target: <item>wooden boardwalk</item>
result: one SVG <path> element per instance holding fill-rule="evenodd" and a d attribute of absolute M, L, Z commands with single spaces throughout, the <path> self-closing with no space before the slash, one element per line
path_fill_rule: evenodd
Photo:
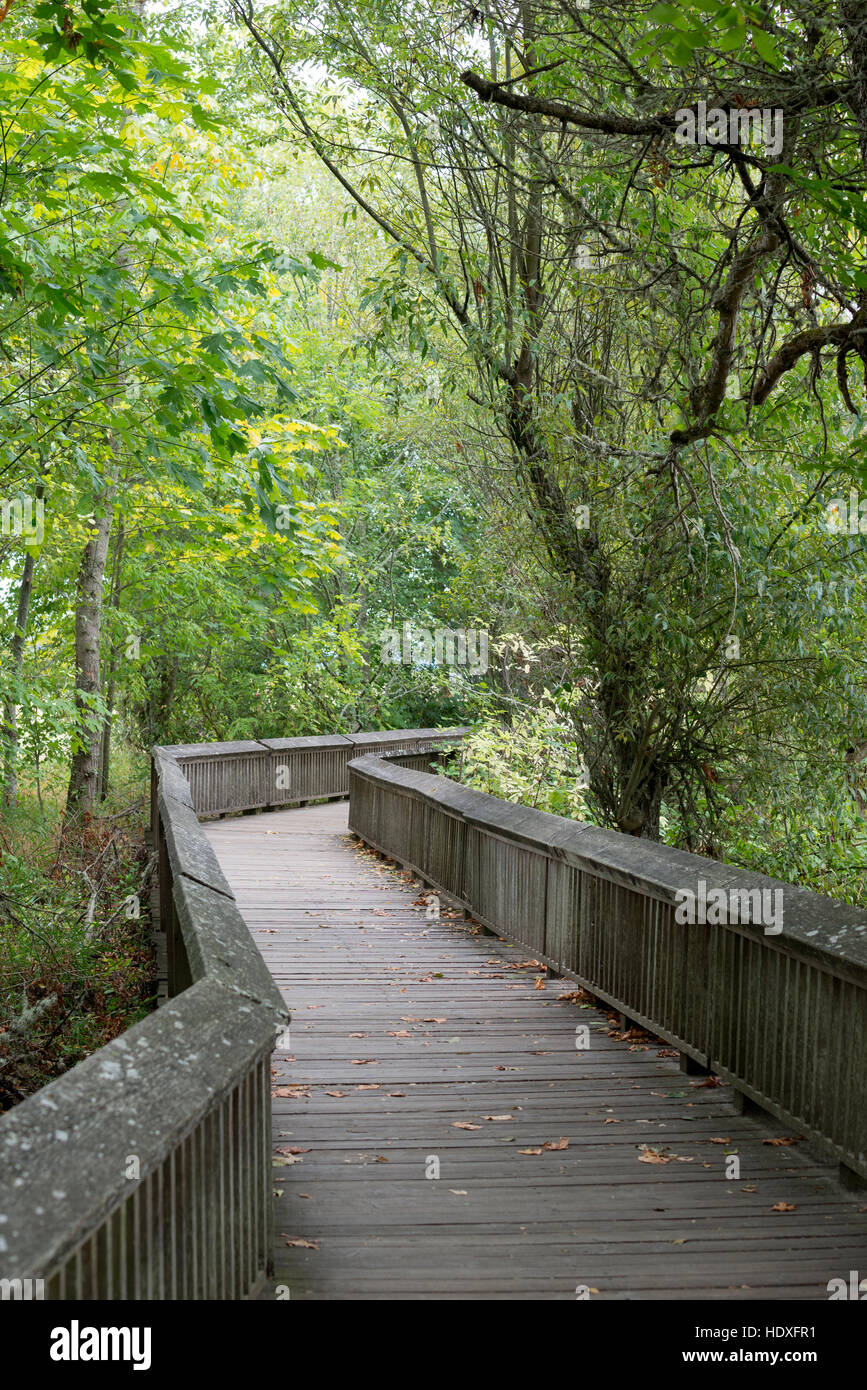
<path fill-rule="evenodd" d="M 210 822 L 204 826 L 254 937 L 292 1012 L 291 1048 L 274 1057 L 274 1130 L 277 1284 L 289 1286 L 292 1299 L 575 1299 L 584 1288 L 592 1299 L 828 1299 L 827 1282 L 858 1270 L 867 1277 L 867 1194 L 844 1190 L 830 1162 L 809 1143 L 767 1143 L 791 1136 L 777 1122 L 736 1114 L 730 1091 L 681 1074 L 676 1056 L 660 1042 L 619 1037 L 606 1013 L 559 997 L 576 987 L 527 965 L 523 953 L 444 910 L 439 921 L 427 920 L 417 882 L 359 846 L 346 830 L 346 802 Z M 587 1027 L 589 1047 L 576 1049 L 576 1028 Z M 726 1178 L 735 1158 L 741 1176 Z"/>

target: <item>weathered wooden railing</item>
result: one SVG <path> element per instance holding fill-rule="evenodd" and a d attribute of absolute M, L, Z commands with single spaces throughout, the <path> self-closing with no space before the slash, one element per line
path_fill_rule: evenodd
<path fill-rule="evenodd" d="M 436 776 L 390 764 L 386 758 L 365 756 L 350 763 L 350 828 L 368 843 L 413 868 L 429 884 L 462 904 L 474 917 L 669 1042 L 686 1058 L 730 1081 L 740 1095 L 830 1148 L 847 1174 L 867 1178 L 867 916 L 849 905 L 711 860 L 505 802 Z M 720 924 L 677 920 L 689 915 L 689 902 L 712 902 L 718 889 L 730 906 Z M 770 904 L 784 912 L 770 929 L 761 909 Z M 760 901 L 756 889 L 783 895 Z"/>
<path fill-rule="evenodd" d="M 234 1299 L 252 1296 L 267 1274 L 271 1256 L 270 1059 L 276 1037 L 288 1020 L 283 1001 L 247 929 L 197 816 L 348 794 L 348 758 L 369 749 L 409 755 L 409 762 L 425 763 L 418 750 L 451 742 L 458 731 L 415 730 L 391 733 L 154 749 L 152 787 L 152 825 L 159 866 L 160 918 L 166 937 L 169 997 L 164 1006 L 0 1119 L 0 1280 L 12 1281 L 13 1296 L 32 1296 L 34 1279 L 44 1281 L 44 1297 L 77 1299 Z"/>
<path fill-rule="evenodd" d="M 206 744 L 168 746 L 162 751 L 177 761 L 188 780 L 199 816 L 263 808 L 271 808 L 327 797 L 346 797 L 349 793 L 349 759 L 371 752 L 394 755 L 413 754 L 424 748 L 441 746 L 461 737 L 465 729 L 419 729 Z"/>

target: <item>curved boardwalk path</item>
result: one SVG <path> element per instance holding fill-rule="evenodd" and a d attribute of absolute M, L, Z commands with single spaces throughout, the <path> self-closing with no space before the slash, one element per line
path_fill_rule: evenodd
<path fill-rule="evenodd" d="M 555 978 L 536 989 L 539 970 L 521 964 L 523 953 L 444 910 L 439 922 L 426 920 L 417 882 L 359 846 L 346 830 L 346 802 L 207 823 L 205 827 L 238 903 L 292 1012 L 291 1050 L 275 1054 L 274 1122 L 277 1283 L 290 1286 L 292 1299 L 574 1299 L 579 1285 L 596 1298 L 827 1299 L 827 1280 L 867 1270 L 867 1194 L 843 1190 L 831 1165 L 810 1144 L 774 1145 L 762 1141 L 788 1136 L 778 1123 L 735 1114 L 730 1091 L 681 1074 L 677 1059 L 658 1041 L 620 1039 L 605 1013 L 558 997 L 576 986 Z M 725 1179 L 728 1153 L 740 1161 L 740 1180 Z M 589 1048 L 576 1050 L 576 1026 L 588 1026 Z"/>

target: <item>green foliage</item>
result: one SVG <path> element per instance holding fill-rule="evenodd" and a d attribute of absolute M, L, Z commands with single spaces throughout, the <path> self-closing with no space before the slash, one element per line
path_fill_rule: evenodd
<path fill-rule="evenodd" d="M 111 916 L 118 896 L 144 872 L 137 831 L 107 854 L 90 933 L 85 877 L 111 832 L 97 816 L 74 845 L 58 819 L 70 760 L 101 736 L 110 750 L 96 808 L 114 816 L 143 795 L 151 743 L 473 723 L 458 775 L 491 793 L 573 818 L 647 834 L 858 901 L 864 900 L 865 546 L 861 530 L 828 531 L 826 505 L 867 482 L 858 327 L 866 281 L 862 119 L 848 94 L 854 50 L 845 22 L 819 8 L 696 0 L 642 7 L 525 7 L 455 15 L 416 0 L 359 0 L 350 23 L 339 0 L 290 0 L 242 7 L 247 47 L 229 20 L 176 5 L 127 10 L 103 0 L 18 4 L 3 18 L 0 82 L 0 499 L 44 502 L 45 534 L 0 533 L 0 747 L 20 796 L 2 824 L 0 1002 L 6 1022 L 53 993 L 31 1071 L 0 1068 L 8 1102 L 131 1019 L 148 999 L 151 966 L 138 929 Z M 786 110 L 784 152 L 677 145 L 673 113 L 699 100 Z M 388 632 L 482 628 L 491 644 L 487 671 L 386 658 Z M 110 518 L 107 561 L 97 580 L 100 670 L 95 689 L 74 688 L 76 622 L 90 613 L 80 576 L 100 518 Z M 482 102 L 460 77 L 468 69 L 498 83 Z M 14 632 L 29 573 L 32 586 L 24 632 Z M 578 116 L 546 114 L 552 101 Z"/>
<path fill-rule="evenodd" d="M 65 835 L 57 818 L 26 806 L 0 823 L 0 1067 L 0 1112 L 58 1075 L 137 1021 L 154 1004 L 155 970 L 146 909 L 137 919 L 128 916 L 123 904 L 141 889 L 145 857 L 140 840 L 116 822 Z"/>

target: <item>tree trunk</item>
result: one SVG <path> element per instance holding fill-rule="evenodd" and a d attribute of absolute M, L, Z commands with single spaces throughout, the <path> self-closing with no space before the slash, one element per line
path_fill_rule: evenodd
<path fill-rule="evenodd" d="M 113 719 L 113 707 L 115 695 L 115 683 L 118 649 L 118 645 L 113 643 L 110 649 L 105 693 L 106 699 L 106 713 L 103 729 L 97 783 L 97 800 L 104 801 L 108 793 Z M 119 609 L 124 540 L 124 523 L 122 515 L 118 521 L 117 539 L 115 544 L 114 567 L 112 586 L 111 607 L 115 610 Z"/>
<path fill-rule="evenodd" d="M 67 812 L 91 811 L 95 802 L 101 741 L 101 728 L 87 728 L 85 721 L 100 693 L 100 653 L 103 585 L 112 520 L 114 487 L 102 498 L 102 514 L 96 518 L 92 535 L 83 553 L 78 580 L 78 597 L 75 619 L 76 706 L 80 721 L 79 732 L 82 746 L 73 755 L 67 799 Z"/>
<path fill-rule="evenodd" d="M 26 555 L 19 588 L 15 629 L 10 646 L 10 684 L 4 707 L 3 732 L 4 754 L 4 804 L 9 807 L 14 806 L 17 798 L 17 774 L 18 740 L 17 715 L 20 692 L 23 678 L 23 657 L 33 583 L 35 560 L 32 549 L 28 549 Z"/>

